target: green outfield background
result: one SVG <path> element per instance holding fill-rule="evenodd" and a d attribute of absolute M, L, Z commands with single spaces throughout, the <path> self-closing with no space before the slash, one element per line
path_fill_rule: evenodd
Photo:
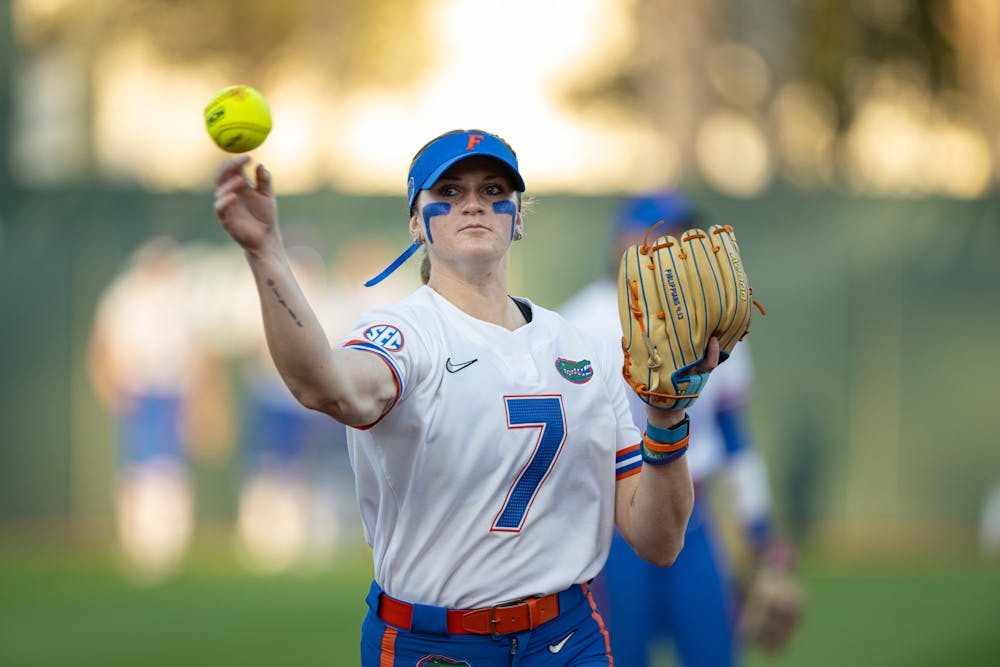
<path fill-rule="evenodd" d="M 72 553 L 6 552 L 0 561 L 0 663 L 11 666 L 73 667 L 219 665 L 320 667 L 352 667 L 358 664 L 358 635 L 371 568 L 366 559 L 356 558 L 321 576 L 257 578 L 241 573 L 203 553 L 195 555 L 191 568 L 184 575 L 154 589 L 136 588 L 122 581 L 91 555 Z M 809 614 L 793 644 L 778 659 L 752 653 L 748 667 L 992 667 L 999 652 L 995 621 L 1000 615 L 1000 573 L 981 564 L 955 561 L 931 564 L 882 563 L 850 566 L 806 563 L 802 576 L 810 602 Z M 670 664 L 664 655 L 656 666 Z"/>
<path fill-rule="evenodd" d="M 779 516 L 801 547 L 810 605 L 807 627 L 791 652 L 778 661 L 754 657 L 762 665 L 988 665 L 999 655 L 1000 563 L 977 550 L 977 522 L 983 497 L 1000 478 L 997 329 L 1000 322 L 1000 200 L 995 196 L 974 201 L 867 199 L 837 194 L 772 191 L 751 201 L 694 193 L 707 221 L 734 224 L 754 289 L 768 316 L 755 318 L 750 338 L 758 379 L 750 420 L 772 475 Z M 183 241 L 222 245 L 226 240 L 212 215 L 210 193 L 166 194 L 84 189 L 52 192 L 16 192 L 5 202 L 0 241 L 0 344 L 3 372 L 0 407 L 0 665 L 351 665 L 356 659 L 357 630 L 370 570 L 363 547 L 344 555 L 341 566 L 314 576 L 259 578 L 241 572 L 225 547 L 234 513 L 237 475 L 233 456 L 198 469 L 199 529 L 189 568 L 181 576 L 153 589 L 134 588 L 114 570 L 110 506 L 114 454 L 107 417 L 96 400 L 86 372 L 85 348 L 98 296 L 133 249 L 153 234 L 168 233 Z M 526 237 L 512 252 L 512 290 L 553 308 L 606 267 L 606 221 L 616 196 L 539 196 L 526 220 Z M 313 225 L 326 252 L 360 231 L 382 234 L 401 249 L 409 242 L 399 199 L 322 193 L 280 199 L 283 220 Z"/>

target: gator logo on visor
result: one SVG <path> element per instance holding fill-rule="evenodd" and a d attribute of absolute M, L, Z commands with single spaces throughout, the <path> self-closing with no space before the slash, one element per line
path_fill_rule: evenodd
<path fill-rule="evenodd" d="M 594 371 L 589 360 L 574 361 L 563 358 L 558 358 L 555 363 L 555 366 L 560 375 L 570 382 L 577 384 L 583 384 L 589 381 L 593 376 Z"/>
<path fill-rule="evenodd" d="M 404 345 L 404 338 L 402 332 L 394 326 L 387 324 L 378 324 L 370 327 L 364 331 L 364 336 L 366 340 L 388 351 L 394 352 L 402 349 Z"/>
<path fill-rule="evenodd" d="M 470 663 L 463 661 L 452 660 L 452 659 L 439 656 L 428 656 L 417 662 L 417 667 L 432 667 L 439 666 L 462 667 L 471 667 Z"/>

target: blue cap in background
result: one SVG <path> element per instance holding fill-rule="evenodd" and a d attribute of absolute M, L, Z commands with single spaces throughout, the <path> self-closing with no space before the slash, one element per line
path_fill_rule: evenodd
<path fill-rule="evenodd" d="M 627 198 L 620 204 L 615 214 L 613 232 L 616 238 L 625 236 L 636 237 L 642 236 L 653 225 L 663 219 L 665 228 L 660 228 L 656 235 L 662 235 L 673 229 L 690 227 L 696 224 L 698 215 L 691 203 L 683 194 L 671 189 Z"/>
<path fill-rule="evenodd" d="M 501 139 L 487 132 L 475 130 L 470 130 L 443 135 L 426 146 L 415 160 L 409 172 L 407 186 L 408 206 L 411 210 L 419 191 L 432 187 L 446 170 L 455 163 L 465 158 L 481 155 L 492 157 L 504 164 L 509 170 L 515 189 L 524 192 L 525 184 L 519 172 L 517 159 L 514 153 Z"/>

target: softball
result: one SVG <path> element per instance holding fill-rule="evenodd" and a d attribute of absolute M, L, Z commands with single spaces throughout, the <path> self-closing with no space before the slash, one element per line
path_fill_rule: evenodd
<path fill-rule="evenodd" d="M 225 151 L 233 153 L 243 153 L 254 149 L 262 144 L 270 132 L 272 123 L 268 103 L 259 91 L 247 85 L 233 85 L 220 90 L 212 99 L 204 109 L 204 117 L 207 131 L 215 143 Z"/>

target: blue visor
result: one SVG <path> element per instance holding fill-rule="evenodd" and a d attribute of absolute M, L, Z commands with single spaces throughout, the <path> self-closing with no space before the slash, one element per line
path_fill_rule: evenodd
<path fill-rule="evenodd" d="M 424 148 L 409 171 L 407 188 L 408 206 L 411 210 L 418 193 L 433 186 L 447 169 L 457 162 L 465 158 L 483 155 L 497 159 L 509 169 L 514 188 L 522 193 L 525 189 L 525 184 L 519 172 L 517 158 L 511 149 L 500 139 L 488 133 L 472 130 L 443 135 Z"/>

